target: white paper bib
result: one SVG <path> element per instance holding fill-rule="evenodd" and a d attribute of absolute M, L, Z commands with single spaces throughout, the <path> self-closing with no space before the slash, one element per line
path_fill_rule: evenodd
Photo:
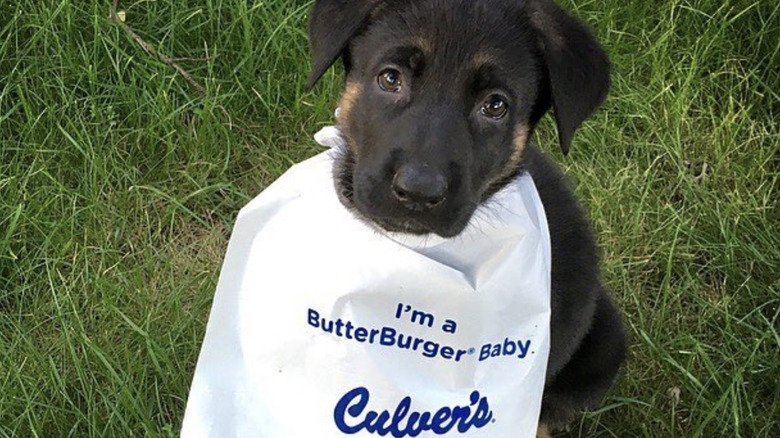
<path fill-rule="evenodd" d="M 535 436 L 549 350 L 550 276 L 549 234 L 542 204 L 530 175 L 519 177 L 478 210 L 463 233 L 452 239 L 381 232 L 355 218 L 338 200 L 332 178 L 333 152 L 329 151 L 296 165 L 241 210 L 230 240 L 185 413 L 182 437 L 324 438 L 363 437 L 462 437 L 519 438 Z M 338 132 L 331 129 L 317 134 L 321 144 L 339 144 Z"/>

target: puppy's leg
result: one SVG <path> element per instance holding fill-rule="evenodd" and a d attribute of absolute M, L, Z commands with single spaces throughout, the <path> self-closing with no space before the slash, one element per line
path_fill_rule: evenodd
<path fill-rule="evenodd" d="M 601 289 L 592 323 L 590 329 L 572 358 L 556 376 L 546 384 L 541 411 L 541 422 L 545 424 L 552 430 L 565 426 L 579 415 L 582 411 L 596 407 L 613 383 L 625 354 L 625 341 L 620 316 L 609 295 L 605 290 Z"/>
<path fill-rule="evenodd" d="M 536 438 L 551 438 L 551 435 L 547 426 L 545 423 L 539 423 L 539 425 L 537 431 Z"/>

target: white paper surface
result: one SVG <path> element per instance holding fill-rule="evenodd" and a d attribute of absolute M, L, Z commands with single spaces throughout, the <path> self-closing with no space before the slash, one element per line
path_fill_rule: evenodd
<path fill-rule="evenodd" d="M 530 175 L 518 178 L 477 211 L 464 233 L 452 239 L 383 233 L 353 217 L 338 201 L 332 178 L 332 150 L 294 166 L 241 210 L 229 243 L 185 413 L 181 437 L 332 438 L 349 436 L 522 438 L 535 436 L 549 348 L 550 258 L 549 235 L 543 208 Z M 320 143 L 339 146 L 338 130 L 318 132 Z"/>

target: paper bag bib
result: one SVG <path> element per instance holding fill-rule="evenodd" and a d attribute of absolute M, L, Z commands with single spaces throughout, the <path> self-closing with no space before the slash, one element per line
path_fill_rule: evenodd
<path fill-rule="evenodd" d="M 295 166 L 241 210 L 228 247 L 185 414 L 182 437 L 330 438 L 345 437 L 462 437 L 518 438 L 535 437 L 549 349 L 550 263 L 549 235 L 543 209 L 531 177 L 522 175 L 478 210 L 465 232 L 452 239 L 383 232 L 357 219 L 338 201 L 332 178 L 333 156 L 331 150 Z"/>

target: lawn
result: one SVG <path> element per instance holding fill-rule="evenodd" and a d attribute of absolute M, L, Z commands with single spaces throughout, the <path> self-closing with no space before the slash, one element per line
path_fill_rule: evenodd
<path fill-rule="evenodd" d="M 225 247 L 238 209 L 293 163 L 320 151 L 310 135 L 330 121 L 343 77 L 337 68 L 309 95 L 302 91 L 309 63 L 305 27 L 310 1 L 162 0 L 119 1 L 127 24 L 158 53 L 152 55 L 110 19 L 110 0 L 3 0 L 0 4 L 0 437 L 82 437 L 177 436 Z M 564 167 L 592 218 L 603 252 L 603 276 L 623 311 L 630 338 L 629 358 L 619 380 L 600 410 L 583 416 L 564 437 L 780 437 L 780 126 L 780 2 L 769 0 L 567 0 L 563 4 L 591 25 L 609 53 L 614 67 L 612 92 L 604 106 L 579 132 L 567 157 L 558 152 L 552 121 L 547 116 L 534 139 Z M 206 97 L 159 57 L 168 55 L 208 91 Z"/>

